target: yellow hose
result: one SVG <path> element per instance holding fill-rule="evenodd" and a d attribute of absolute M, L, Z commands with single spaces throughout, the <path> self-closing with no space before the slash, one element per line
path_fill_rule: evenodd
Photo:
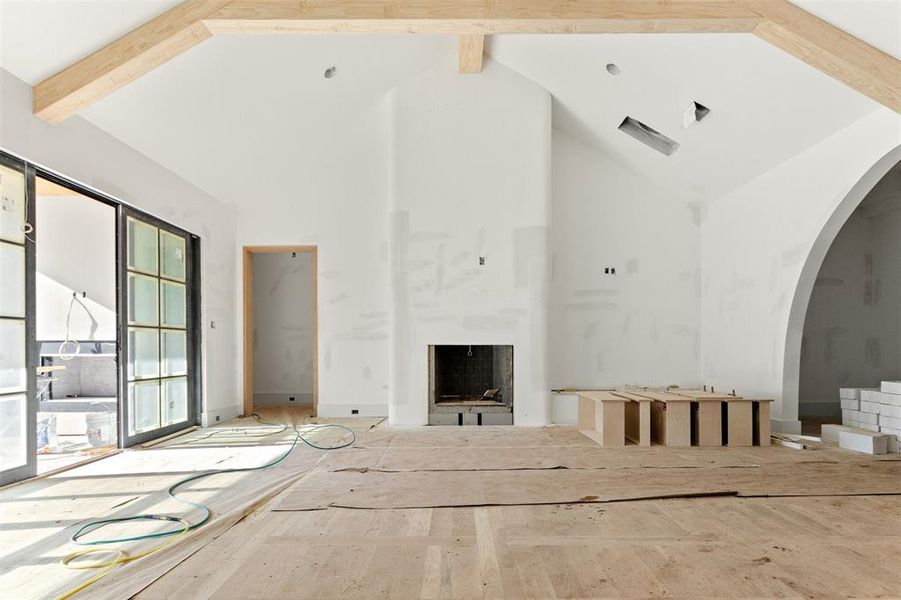
<path fill-rule="evenodd" d="M 168 538 L 162 543 L 142 552 L 130 556 L 119 548 L 90 548 L 76 551 L 66 555 L 60 560 L 60 564 L 68 569 L 81 570 L 101 569 L 103 570 L 79 585 L 68 590 L 56 597 L 56 600 L 65 600 L 84 590 L 109 573 L 117 566 L 155 553 L 170 545 L 187 534 L 190 528 L 190 523 L 183 519 L 178 519 L 183 529 L 176 534 Z M 116 554 L 113 559 L 101 562 L 71 564 L 78 558 L 98 553 Z"/>

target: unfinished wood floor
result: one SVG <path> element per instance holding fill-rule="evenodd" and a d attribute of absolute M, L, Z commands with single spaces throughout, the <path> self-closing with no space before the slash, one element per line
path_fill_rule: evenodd
<path fill-rule="evenodd" d="M 217 476 L 185 491 L 187 498 L 208 501 L 216 513 L 212 522 L 162 552 L 117 569 L 82 595 L 87 598 L 359 599 L 600 598 L 771 598 L 901 597 L 901 455 L 869 457 L 819 445 L 802 451 L 785 448 L 602 448 L 573 428 L 448 427 L 395 429 L 360 419 L 356 446 L 328 453 L 300 446 L 289 459 L 266 471 Z M 288 433 L 256 439 L 240 429 L 260 426 L 249 418 L 225 425 L 225 436 L 201 430 L 146 451 L 128 452 L 55 478 L 25 484 L 0 493 L 0 509 L 15 520 L 0 544 L 0 560 L 13 570 L 0 574 L 0 590 L 15 590 L 10 598 L 47 597 L 83 576 L 56 566 L 71 530 L 89 518 L 140 510 L 183 511 L 159 498 L 159 490 L 189 469 L 256 464 L 278 454 L 293 437 Z M 262 410 L 264 419 L 303 425 L 313 420 L 301 410 Z M 127 473 L 109 476 L 119 462 Z M 693 494 L 693 498 L 661 498 Z"/>
<path fill-rule="evenodd" d="M 880 481 L 873 494 L 901 493 L 900 455 L 875 459 L 828 448 L 801 451 L 778 447 L 743 449 L 603 449 L 572 429 L 443 428 L 398 430 L 381 427 L 362 435 L 356 448 L 327 455 L 313 472 L 270 504 L 201 549 L 146 588 L 136 597 L 148 600 L 171 598 L 303 598 L 318 599 L 641 598 L 900 597 L 901 589 L 901 512 L 897 495 L 821 496 L 816 494 L 855 494 L 871 475 Z M 731 496 L 599 503 L 592 493 L 571 504 L 533 504 L 567 472 L 610 484 L 600 486 L 614 497 L 640 494 L 658 476 L 670 491 L 701 489 L 765 494 L 770 477 L 775 498 Z M 335 499 L 362 492 L 359 506 L 399 506 L 413 502 L 470 502 L 474 494 L 441 477 L 466 477 L 487 489 L 493 481 L 522 476 L 538 480 L 516 490 L 522 504 L 425 508 L 340 508 L 325 505 L 317 478 L 333 482 L 348 474 L 355 477 L 349 487 L 331 488 Z M 831 481 L 810 482 L 810 474 L 826 467 Z M 385 488 L 386 495 L 370 494 L 367 484 Z M 296 500 L 316 496 L 310 506 Z M 419 478 L 405 487 L 406 478 Z"/>

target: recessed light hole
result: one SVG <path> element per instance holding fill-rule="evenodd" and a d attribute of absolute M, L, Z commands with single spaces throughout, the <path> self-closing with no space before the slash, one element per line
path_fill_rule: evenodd
<path fill-rule="evenodd" d="M 622 72 L 621 71 L 620 67 L 614 63 L 607 63 L 606 68 L 607 72 L 612 75 L 618 75 Z"/>
<path fill-rule="evenodd" d="M 337 67 L 335 66 L 331 66 L 324 71 L 324 78 L 329 79 L 330 79 L 336 76 L 337 72 Z"/>

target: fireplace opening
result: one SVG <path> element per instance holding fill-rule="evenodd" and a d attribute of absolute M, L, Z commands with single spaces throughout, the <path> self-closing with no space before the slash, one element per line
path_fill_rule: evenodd
<path fill-rule="evenodd" d="M 451 425 L 512 424 L 513 390 L 513 347 L 501 345 L 434 345 L 429 347 L 430 423 Z"/>

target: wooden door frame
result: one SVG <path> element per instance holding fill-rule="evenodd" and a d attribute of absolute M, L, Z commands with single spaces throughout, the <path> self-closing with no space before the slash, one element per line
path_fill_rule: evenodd
<path fill-rule="evenodd" d="M 281 245 L 277 246 L 243 246 L 243 324 L 244 408 L 244 416 L 251 416 L 254 410 L 253 393 L 253 254 L 287 253 L 292 252 L 311 254 L 311 265 L 312 315 L 313 319 L 312 334 L 313 393 L 312 400 L 314 417 L 318 412 L 318 245 L 298 245 L 292 246 Z"/>

